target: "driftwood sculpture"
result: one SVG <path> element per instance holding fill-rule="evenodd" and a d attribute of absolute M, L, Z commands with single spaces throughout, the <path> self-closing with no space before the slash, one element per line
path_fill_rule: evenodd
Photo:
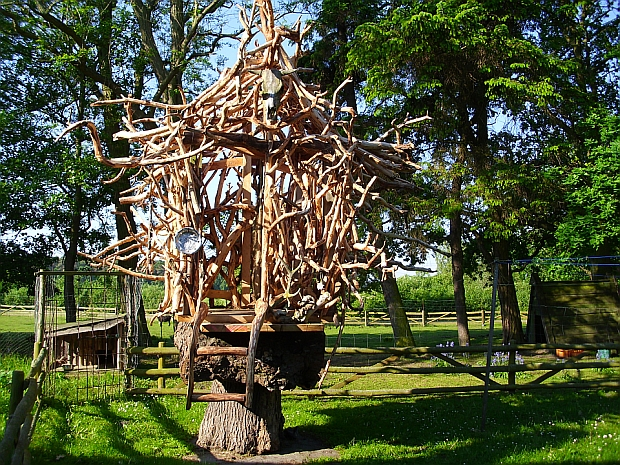
<path fill-rule="evenodd" d="M 297 63 L 305 30 L 299 23 L 292 29 L 276 26 L 270 1 L 256 0 L 250 12 L 240 9 L 240 20 L 244 28 L 236 63 L 190 104 L 168 105 L 128 98 L 95 103 L 99 105 L 122 104 L 126 107 L 125 128 L 114 137 L 127 140 L 139 149 L 135 157 L 109 159 L 103 154 L 94 124 L 82 121 L 70 127 L 88 126 L 99 162 L 122 171 L 136 170 L 131 188 L 120 201 L 131 205 L 138 224 L 137 231 L 89 258 L 100 266 L 121 269 L 117 263 L 135 255 L 139 256 L 139 269 L 122 271 L 151 280 L 164 280 L 165 296 L 159 307 L 160 314 L 174 314 L 189 336 L 181 338 L 190 405 L 201 324 L 220 312 L 213 308 L 214 299 L 225 299 L 227 308 L 251 314 L 252 329 L 247 354 L 247 372 L 237 379 L 247 383 L 245 397 L 236 397 L 251 408 L 257 338 L 264 323 L 299 324 L 334 318 L 342 298 L 346 306 L 349 293 L 357 293 L 354 272 L 387 262 L 377 244 L 378 231 L 369 226 L 362 235 L 355 224 L 370 202 L 381 202 L 388 208 L 394 208 L 381 198 L 381 190 L 413 187 L 400 176 L 419 168 L 412 160 L 413 146 L 400 143 L 399 129 L 422 119 L 407 121 L 372 142 L 354 138 L 355 111 L 337 104 L 338 89 L 331 100 L 300 79 Z M 157 119 L 133 120 L 132 108 L 137 105 L 156 107 Z M 152 272 L 157 261 L 164 263 L 165 276 L 157 276 Z M 250 42 L 260 32 L 265 42 L 248 50 Z M 297 45 L 291 57 L 283 47 L 285 40 Z M 217 278 L 225 283 L 225 289 L 214 289 Z M 396 133 L 396 143 L 385 142 Z"/>

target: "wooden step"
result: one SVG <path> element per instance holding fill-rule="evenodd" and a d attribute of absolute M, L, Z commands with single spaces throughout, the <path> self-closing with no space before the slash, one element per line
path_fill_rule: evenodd
<path fill-rule="evenodd" d="M 244 403 L 246 398 L 245 394 L 239 393 L 209 393 L 207 394 L 192 394 L 191 397 L 192 402 L 214 402 L 235 401 L 240 403 Z"/>
<path fill-rule="evenodd" d="M 246 394 L 240 393 L 219 393 L 197 394 L 193 393 L 193 379 L 190 379 L 187 390 L 186 409 L 190 409 L 192 402 L 216 402 L 233 401 L 245 404 L 246 400 Z M 196 348 L 196 355 L 207 355 L 211 356 L 218 355 L 231 355 L 248 356 L 248 347 L 218 346 L 202 346 Z M 190 352 L 190 360 L 193 360 L 193 352 Z M 193 366 L 193 362 L 190 362 L 190 367 Z M 193 378 L 193 373 L 191 373 L 190 378 Z"/>
<path fill-rule="evenodd" d="M 247 356 L 248 352 L 248 347 L 216 346 L 203 346 L 197 348 L 197 355 L 232 355 Z"/>

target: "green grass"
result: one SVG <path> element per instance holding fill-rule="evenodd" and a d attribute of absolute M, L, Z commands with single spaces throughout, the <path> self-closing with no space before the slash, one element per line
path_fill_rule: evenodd
<path fill-rule="evenodd" d="M 32 456 L 37 458 L 37 463 L 54 463 L 61 458 L 63 464 L 85 463 L 94 464 L 184 464 L 182 457 L 192 453 L 191 439 L 197 434 L 202 415 L 199 409 L 193 409 L 187 412 L 184 407 L 185 399 L 169 397 L 147 397 L 136 399 L 121 399 L 108 402 L 95 402 L 78 405 L 66 405 L 59 402 L 52 402 L 45 410 L 31 447 Z"/>
<path fill-rule="evenodd" d="M 591 392 L 566 392 L 549 394 L 490 394 L 486 428 L 481 432 L 482 396 L 429 396 L 401 399 L 283 399 L 283 410 L 287 427 L 298 427 L 303 433 L 316 436 L 341 453 L 341 464 L 448 464 L 617 463 L 620 450 L 620 398 L 616 393 Z M 73 405 L 53 402 L 46 407 L 31 446 L 36 463 L 56 463 L 61 456 L 63 464 L 182 464 L 184 456 L 192 454 L 191 440 L 197 433 L 205 406 L 196 405 L 188 412 L 184 410 L 184 399 L 165 397 L 148 397 Z"/>
<path fill-rule="evenodd" d="M 489 399 L 486 428 L 481 432 L 482 396 L 428 396 L 403 399 L 361 400 L 354 399 L 318 400 L 288 400 L 283 404 L 288 426 L 296 426 L 323 439 L 341 452 L 341 464 L 467 464 L 598 463 L 617 463 L 620 452 L 620 397 L 617 393 L 573 392 L 548 394 L 492 394 Z"/>
<path fill-rule="evenodd" d="M 394 346 L 392 328 L 387 325 L 365 327 L 361 326 L 345 326 L 340 347 L 389 347 Z M 419 347 L 433 347 L 439 344 L 444 344 L 449 341 L 458 342 L 458 336 L 456 327 L 454 323 L 437 322 L 427 326 L 411 325 L 415 345 Z M 471 325 L 470 330 L 470 345 L 486 345 L 488 341 L 489 328 L 478 328 Z M 331 348 L 335 344 L 338 331 L 337 327 L 328 324 L 325 328 L 327 339 L 327 346 Z M 501 327 L 494 335 L 497 342 L 501 345 Z"/>
<path fill-rule="evenodd" d="M 6 312 L 0 316 L 1 332 L 34 332 L 34 316 L 33 312 Z"/>
<path fill-rule="evenodd" d="M 303 434 L 313 435 L 340 451 L 340 464 L 429 464 L 581 464 L 590 463 L 617 464 L 620 456 L 620 395 L 615 392 L 540 391 L 527 393 L 490 393 L 485 429 L 481 430 L 483 395 L 432 395 L 403 398 L 361 399 L 283 397 L 283 411 L 287 427 L 296 427 Z M 197 433 L 206 406 L 197 403 L 187 412 L 184 398 L 158 396 L 131 398 L 120 395 L 104 401 L 78 403 L 70 400 L 71 394 L 60 394 L 46 404 L 31 444 L 34 463 L 88 464 L 177 465 L 189 462 L 183 458 L 193 453 L 192 441 Z M 357 388 L 374 389 L 458 384 L 471 377 L 453 374 L 426 376 L 389 375 L 367 376 L 354 383 Z M 0 361 L 0 430 L 5 426 L 11 369 L 28 369 L 29 361 L 18 357 L 3 357 Z M 452 324 L 413 328 L 417 345 L 435 345 L 456 339 L 456 330 Z M 389 345 L 390 329 L 386 327 L 346 327 L 345 333 L 364 339 L 365 335 L 381 337 L 381 345 Z M 60 387 L 68 392 L 72 389 L 72 379 L 61 379 Z M 487 336 L 483 329 L 471 334 L 482 344 Z M 171 333 L 165 323 L 163 338 L 168 341 Z M 617 380 L 617 373 L 610 369 L 605 375 Z M 580 378 L 588 378 L 590 370 L 581 370 Z M 152 332 L 159 336 L 159 325 L 154 323 Z M 336 329 L 327 327 L 327 333 L 333 336 Z M 481 361 L 469 360 L 472 365 Z"/>

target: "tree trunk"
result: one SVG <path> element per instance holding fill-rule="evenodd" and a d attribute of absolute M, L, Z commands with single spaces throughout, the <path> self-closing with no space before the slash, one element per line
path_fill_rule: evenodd
<path fill-rule="evenodd" d="M 398 288 L 396 279 L 392 272 L 384 272 L 381 284 L 390 319 L 391 325 L 393 330 L 395 346 L 400 347 L 408 347 L 415 346 L 414 339 L 409 324 L 400 293 Z"/>
<path fill-rule="evenodd" d="M 260 335 L 256 352 L 254 382 L 272 390 L 293 389 L 298 386 L 309 390 L 319 381 L 321 371 L 324 367 L 325 335 L 323 331 L 284 331 L 282 332 L 265 332 Z M 207 381 L 216 379 L 227 382 L 232 381 L 244 384 L 246 380 L 247 357 L 234 355 L 197 355 L 194 361 L 194 382 Z M 198 347 L 214 346 L 219 347 L 248 347 L 250 332 L 199 333 Z M 189 375 L 189 351 L 193 328 L 189 322 L 179 322 L 175 330 L 174 344 L 180 351 L 179 369 L 182 379 L 187 382 Z"/>
<path fill-rule="evenodd" d="M 270 391 L 258 384 L 254 385 L 254 406 L 252 410 L 248 409 L 241 403 L 232 401 L 218 402 L 210 402 L 207 408 L 199 430 L 197 444 L 202 447 L 223 450 L 240 454 L 260 454 L 277 451 L 280 447 L 280 439 L 285 419 L 281 411 L 281 392 L 277 390 Z M 212 393 L 222 393 L 226 392 L 245 393 L 245 384 L 228 381 L 224 383 L 216 380 L 212 384 Z"/>
<path fill-rule="evenodd" d="M 63 294 L 64 298 L 65 314 L 65 320 L 67 323 L 76 322 L 77 320 L 77 308 L 75 294 L 74 275 L 64 275 L 64 287 Z"/>
<path fill-rule="evenodd" d="M 116 210 L 116 216 L 115 221 L 117 233 L 117 237 L 122 238 L 130 236 L 130 227 L 135 231 L 135 223 L 133 215 L 128 205 L 120 204 L 119 200 L 120 194 L 123 190 L 128 189 L 130 185 L 127 176 L 123 176 L 119 181 L 114 184 L 116 190 L 114 196 L 114 202 Z M 141 346 L 151 346 L 151 339 L 148 322 L 146 318 L 144 304 L 140 292 L 136 297 L 135 305 L 137 306 L 135 315 L 137 323 L 138 339 L 137 343 Z M 132 259 L 124 261 L 119 261 L 119 265 L 127 269 L 134 270 L 137 268 L 137 257 L 133 257 Z M 140 283 L 134 279 L 134 285 L 141 289 Z"/>
<path fill-rule="evenodd" d="M 464 282 L 464 263 L 462 243 L 462 222 L 460 210 L 454 213 L 450 219 L 450 230 L 449 237 L 451 253 L 452 277 L 458 337 L 459 345 L 467 347 L 470 343 L 470 338 L 466 305 L 466 298 Z M 453 181 L 452 188 L 452 197 L 460 199 L 461 181 L 461 177 L 457 176 Z"/>
<path fill-rule="evenodd" d="M 498 295 L 500 300 L 502 324 L 503 336 L 503 344 L 516 343 L 523 343 L 525 339 L 512 271 L 511 267 L 507 262 L 509 259 L 508 251 L 509 247 L 507 239 L 502 239 L 494 244 L 494 249 L 495 255 L 500 261 L 499 267 L 498 288 Z"/>
<path fill-rule="evenodd" d="M 283 428 L 284 418 L 281 412 L 281 389 L 293 389 L 297 386 L 307 389 L 312 388 L 319 379 L 321 370 L 324 366 L 325 336 L 324 331 L 284 331 L 280 332 L 265 332 L 261 334 L 256 351 L 253 402 L 251 410 L 234 401 L 212 402 L 208 405 L 198 436 L 198 444 L 203 447 L 220 449 L 240 454 L 259 454 L 276 451 L 280 446 L 280 435 Z M 193 378 L 195 382 L 212 380 L 212 393 L 245 393 L 247 357 L 238 355 L 197 355 L 194 360 Z M 200 333 L 197 347 L 248 347 L 250 332 L 232 332 Z M 174 342 L 180 353 L 179 367 L 182 380 L 187 382 L 189 375 L 189 352 L 193 329 L 190 322 L 180 322 L 175 329 Z"/>
<path fill-rule="evenodd" d="M 185 39 L 185 23 L 184 0 L 174 0 L 170 2 L 170 20 L 171 57 L 172 63 L 169 73 L 173 73 L 169 80 L 168 88 L 164 94 L 166 102 L 170 104 L 179 104 L 183 103 L 181 92 L 182 84 L 182 71 L 176 71 L 184 68 L 183 62 L 186 60 L 186 52 L 183 48 L 183 43 Z"/>
<path fill-rule="evenodd" d="M 123 140 L 115 140 L 113 135 L 121 129 L 121 119 L 116 108 L 104 106 L 103 110 L 104 120 L 104 127 L 102 133 L 102 138 L 107 147 L 110 158 L 125 157 L 129 156 L 130 150 L 128 142 Z M 122 192 L 130 189 L 129 174 L 125 174 L 120 180 L 113 185 L 113 200 L 117 214 L 115 220 L 116 229 L 118 240 L 128 237 L 130 233 L 136 231 L 136 225 L 130 205 L 121 204 L 119 198 Z M 112 29 L 108 28 L 98 47 L 98 55 L 100 72 L 109 84 L 113 83 L 112 70 L 112 59 L 110 54 L 112 39 Z M 139 326 L 138 335 L 138 343 L 142 346 L 150 346 L 151 338 L 142 300 L 139 294 L 137 305 L 137 321 Z M 107 3 L 100 11 L 100 17 L 112 25 L 112 17 L 116 2 L 112 1 Z M 112 99 L 122 97 L 116 94 L 112 87 L 104 84 L 101 89 L 105 99 Z M 119 264 L 125 268 L 135 270 L 137 266 L 138 259 L 135 257 Z"/>
<path fill-rule="evenodd" d="M 71 218 L 71 222 L 69 242 L 69 246 L 65 253 L 64 260 L 64 271 L 74 271 L 77 258 L 78 245 L 79 237 L 82 232 L 80 226 L 81 221 L 82 195 L 81 186 L 77 185 L 75 189 L 73 210 Z M 75 292 L 75 276 L 71 274 L 64 275 L 64 300 L 66 323 L 77 322 L 77 306 Z M 78 158 L 81 151 L 78 144 Z"/>

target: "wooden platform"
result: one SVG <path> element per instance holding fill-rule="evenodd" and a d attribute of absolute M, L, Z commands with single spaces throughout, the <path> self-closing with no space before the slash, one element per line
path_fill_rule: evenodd
<path fill-rule="evenodd" d="M 255 315 L 253 311 L 243 310 L 212 310 L 207 316 L 201 327 L 201 331 L 205 333 L 251 332 L 252 322 Z M 324 325 L 319 318 L 313 318 L 309 322 L 296 324 L 292 323 L 276 323 L 265 321 L 261 328 L 261 332 L 320 332 L 324 331 Z M 177 316 L 178 321 L 191 321 L 191 317 L 187 317 Z"/>

